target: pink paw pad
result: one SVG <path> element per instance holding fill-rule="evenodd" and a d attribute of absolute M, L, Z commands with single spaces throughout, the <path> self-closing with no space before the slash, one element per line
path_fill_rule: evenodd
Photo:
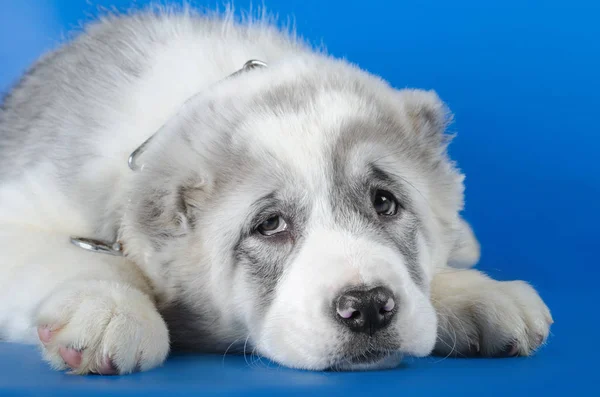
<path fill-rule="evenodd" d="M 59 353 L 62 358 L 68 366 L 74 369 L 78 368 L 81 364 L 82 360 L 82 352 L 71 348 L 63 347 L 65 346 L 59 346 Z"/>
<path fill-rule="evenodd" d="M 49 343 L 52 337 L 52 331 L 49 326 L 45 326 L 43 327 L 39 327 L 37 331 L 38 332 L 38 336 L 41 342 L 45 343 L 43 344 Z"/>

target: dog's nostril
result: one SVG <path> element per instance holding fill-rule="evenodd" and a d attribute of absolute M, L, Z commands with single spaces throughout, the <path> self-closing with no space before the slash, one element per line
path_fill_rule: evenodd
<path fill-rule="evenodd" d="M 339 320 L 352 331 L 357 332 L 364 332 L 370 335 L 389 324 L 395 312 L 396 303 L 391 291 L 384 287 L 378 287 L 368 290 L 353 290 L 347 291 L 338 298 L 335 303 L 336 313 Z"/>
<path fill-rule="evenodd" d="M 389 312 L 393 310 L 395 306 L 395 303 L 394 299 L 390 297 L 382 308 L 381 307 L 380 313 L 385 314 L 383 313 Z"/>
<path fill-rule="evenodd" d="M 357 312 L 359 316 L 361 314 L 353 308 L 352 307 L 342 308 L 341 309 L 338 305 L 337 311 L 338 315 L 343 318 L 346 319 L 356 317 Z"/>

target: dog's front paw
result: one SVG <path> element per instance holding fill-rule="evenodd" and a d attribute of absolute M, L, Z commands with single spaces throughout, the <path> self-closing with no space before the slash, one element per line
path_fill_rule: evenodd
<path fill-rule="evenodd" d="M 471 282 L 462 279 L 452 286 L 446 285 L 447 291 L 437 294 L 435 304 L 438 314 L 438 341 L 433 353 L 441 355 L 498 357 L 526 356 L 531 354 L 546 341 L 553 321 L 549 310 L 535 290 L 528 284 L 522 281 L 502 282 L 492 280 L 482 275 L 482 279 Z"/>
<path fill-rule="evenodd" d="M 55 369 L 64 369 L 71 368 L 73 373 L 80 374 L 92 373 L 109 374 L 122 374 L 140 370 L 146 370 L 159 365 L 165 360 L 169 350 L 169 334 L 165 323 L 148 296 L 137 290 L 126 285 L 101 281 L 93 281 L 69 284 L 58 290 L 42 303 L 37 314 L 38 334 L 43 347 L 43 356 Z"/>

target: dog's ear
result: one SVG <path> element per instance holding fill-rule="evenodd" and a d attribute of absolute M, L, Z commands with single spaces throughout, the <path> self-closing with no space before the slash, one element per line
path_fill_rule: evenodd
<path fill-rule="evenodd" d="M 205 182 L 198 176 L 181 179 L 159 173 L 152 175 L 151 170 L 146 169 L 140 179 L 146 179 L 146 181 L 139 184 L 131 201 L 121 228 L 121 236 L 128 256 L 139 256 L 143 254 L 147 259 L 150 253 L 158 253 L 170 245 L 175 244 L 177 240 L 186 237 L 195 226 L 197 205 Z M 135 247 L 132 242 L 136 243 Z"/>
<path fill-rule="evenodd" d="M 171 133 L 167 131 L 164 136 L 158 135 L 140 160 L 144 167 L 133 174 L 130 180 L 132 184 L 129 203 L 121 227 L 120 234 L 126 254 L 138 261 L 145 261 L 188 236 L 194 227 L 201 200 L 211 188 L 213 175 L 210 165 L 205 156 L 193 147 L 186 136 L 180 133 Z"/>
<path fill-rule="evenodd" d="M 449 139 L 444 133 L 446 129 L 452 120 L 452 116 L 447 107 L 434 91 L 414 90 L 405 89 L 399 91 L 400 101 L 402 109 L 406 116 L 412 130 L 420 136 L 418 137 L 428 144 L 437 147 L 445 145 Z"/>

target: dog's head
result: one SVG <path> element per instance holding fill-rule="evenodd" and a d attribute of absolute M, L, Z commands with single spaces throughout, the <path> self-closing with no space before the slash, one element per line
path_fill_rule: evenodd
<path fill-rule="evenodd" d="M 264 70 L 252 70 L 219 83 L 187 104 L 180 114 L 167 124 L 144 155 L 145 169 L 136 176 L 134 196 L 121 233 L 129 255 L 145 269 L 163 300 L 163 308 L 176 343 L 216 349 L 249 345 L 258 353 L 288 366 L 311 369 L 380 367 L 395 365 L 402 353 L 420 356 L 430 353 L 436 341 L 436 315 L 428 296 L 434 266 L 445 264 L 455 239 L 463 197 L 462 177 L 447 157 L 445 129 L 448 119 L 446 109 L 434 92 L 395 90 L 380 80 L 342 62 L 319 58 L 275 64 Z"/>

